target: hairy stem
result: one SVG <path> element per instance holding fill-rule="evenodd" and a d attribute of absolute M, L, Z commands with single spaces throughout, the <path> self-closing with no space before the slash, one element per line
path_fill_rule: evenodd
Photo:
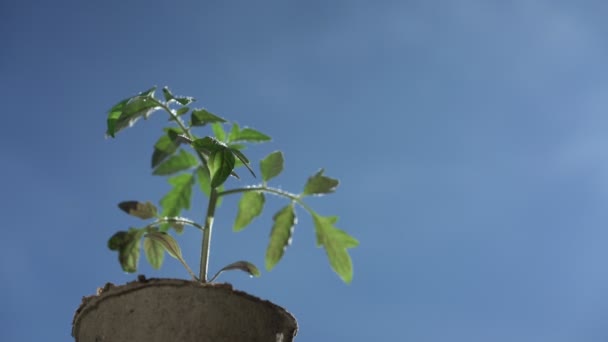
<path fill-rule="evenodd" d="M 210 193 L 207 211 L 203 233 L 202 247 L 200 265 L 200 269 L 199 278 L 201 282 L 206 283 L 207 279 L 208 268 L 210 249 L 211 237 L 215 212 L 218 196 L 217 189 L 213 188 Z"/>
<path fill-rule="evenodd" d="M 156 221 L 149 225 L 150 226 L 154 226 L 158 224 L 165 223 L 174 223 L 188 225 L 196 228 L 202 231 L 204 230 L 204 227 L 197 223 L 191 220 L 181 217 L 161 217 Z"/>
<path fill-rule="evenodd" d="M 153 98 L 152 100 L 170 115 L 174 121 L 176 121 L 178 125 L 182 131 L 184 135 L 192 141 L 198 138 L 192 134 L 190 130 L 179 116 L 175 114 L 176 113 L 170 109 L 166 104 Z M 204 166 L 207 164 L 207 160 L 203 154 L 199 150 L 194 150 Z"/>
<path fill-rule="evenodd" d="M 260 185 L 258 186 L 253 186 L 241 188 L 237 188 L 223 191 L 218 193 L 217 196 L 223 196 L 232 194 L 248 192 L 253 191 L 260 191 L 277 195 L 283 197 L 287 198 L 299 204 L 303 208 L 307 211 L 312 214 L 314 211 L 307 204 L 303 202 L 300 196 L 294 194 L 280 189 L 269 187 L 265 185 Z"/>
<path fill-rule="evenodd" d="M 213 223 L 217 201 L 217 192 L 215 189 L 211 189 L 205 221 L 205 224 L 203 228 L 203 236 L 201 253 L 199 279 L 203 283 L 207 282 L 208 265 L 209 261 L 210 247 L 211 238 Z M 157 104 L 167 112 L 177 123 L 185 136 L 191 140 L 195 140 L 196 138 L 190 131 L 190 130 L 178 115 L 177 115 L 163 102 L 155 100 Z M 195 151 L 203 166 L 207 166 L 207 160 L 203 154 L 203 153 L 195 149 Z"/>
<path fill-rule="evenodd" d="M 199 281 L 199 280 L 190 268 L 183 259 L 179 258 L 178 261 L 185 267 L 187 271 L 193 279 L 195 281 Z"/>

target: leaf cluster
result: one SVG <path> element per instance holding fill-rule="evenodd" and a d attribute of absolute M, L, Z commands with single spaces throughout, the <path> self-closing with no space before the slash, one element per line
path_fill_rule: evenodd
<path fill-rule="evenodd" d="M 323 168 L 310 177 L 298 195 L 268 185 L 269 181 L 280 175 L 284 167 L 283 153 L 275 150 L 260 161 L 259 166 L 262 183 L 254 186 L 224 189 L 228 178 L 240 178 L 238 169 L 243 167 L 255 178 L 256 174 L 244 151 L 247 144 L 271 141 L 271 137 L 251 127 L 242 127 L 205 109 L 189 107 L 197 100 L 186 96 L 176 96 L 166 87 L 162 89 L 163 99 L 155 98 L 155 87 L 132 97 L 121 101 L 109 110 L 106 135 L 112 137 L 124 129 L 132 126 L 141 118 L 147 119 L 154 111 L 163 110 L 168 113 L 172 126 L 164 128 L 163 133 L 154 145 L 151 161 L 152 175 L 166 176 L 171 188 L 159 201 L 160 211 L 152 202 L 126 201 L 119 203 L 119 208 L 128 214 L 151 222 L 140 228 L 132 227 L 114 234 L 108 241 L 108 247 L 117 252 L 122 269 L 126 272 L 136 272 L 143 238 L 143 248 L 147 260 L 155 268 L 161 268 L 165 252 L 181 262 L 194 279 L 206 282 L 206 257 L 209 247 L 204 245 L 201 254 L 201 274 L 197 277 L 183 259 L 178 243 L 169 233 L 169 228 L 179 235 L 187 225 L 196 228 L 209 238 L 212 227 L 214 208 L 221 203 L 223 196 L 241 194 L 232 230 L 239 232 L 244 229 L 260 216 L 266 204 L 265 194 L 271 193 L 284 198 L 289 202 L 274 214 L 265 259 L 266 270 L 272 270 L 282 258 L 292 239 L 294 229 L 297 223 L 296 206 L 301 207 L 313 217 L 317 246 L 324 248 L 332 268 L 344 282 L 350 283 L 353 275 L 352 262 L 347 250 L 358 245 L 358 241 L 336 226 L 337 216 L 321 216 L 304 202 L 305 197 L 333 193 L 339 184 L 339 180 L 325 176 Z M 181 216 L 183 211 L 190 209 L 195 183 L 210 198 L 205 225 L 201 225 Z M 209 281 L 213 281 L 223 271 L 238 269 L 255 276 L 260 275 L 257 267 L 246 261 L 238 261 L 220 269 Z M 210 135 L 199 137 L 194 134 L 194 130 L 210 128 Z"/>

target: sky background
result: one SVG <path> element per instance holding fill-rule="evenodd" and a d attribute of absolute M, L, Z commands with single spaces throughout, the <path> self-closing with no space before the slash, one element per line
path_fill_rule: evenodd
<path fill-rule="evenodd" d="M 293 244 L 277 267 L 255 279 L 235 271 L 220 278 L 238 288 L 286 307 L 300 322 L 298 341 L 604 341 L 608 341 L 608 151 L 608 23 L 608 3 L 600 1 L 173 1 L 0 1 L 0 92 L 2 100 L 0 199 L 3 224 L 0 254 L 0 341 L 70 341 L 72 315 L 82 299 L 107 282 L 122 284 L 136 277 L 121 271 L 115 253 L 106 249 L 106 240 L 115 232 L 141 223 L 117 210 L 116 203 L 130 199 L 158 201 L 169 189 L 165 178 L 150 175 L 151 149 L 167 120 L 161 112 L 110 139 L 104 139 L 106 111 L 118 101 L 154 86 L 169 86 L 176 94 L 196 97 L 198 106 L 271 135 L 274 142 L 247 149 L 253 161 L 278 148 L 285 152 L 286 171 L 270 184 L 298 193 L 308 177 L 321 167 L 342 181 L 337 193 L 308 202 L 322 215 L 340 215 L 338 226 L 361 240 L 360 247 L 350 250 L 356 274 L 348 287 L 331 271 L 323 250 L 315 247 L 312 221 L 300 210 Z M 261 267 L 274 212 L 284 203 L 271 197 L 265 214 L 240 234 L 231 232 L 238 197 L 227 199 L 218 211 L 211 258 L 211 271 L 235 260 L 248 259 Z M 149 277 L 189 277 L 178 262 L 167 257 L 163 269 L 153 271 L 142 257 L 139 272 Z M 186 259 L 196 269 L 200 236 L 195 230 L 178 237 Z M 206 203 L 200 195 L 188 216 L 201 221 Z M 242 184 L 256 183 L 244 174 Z"/>

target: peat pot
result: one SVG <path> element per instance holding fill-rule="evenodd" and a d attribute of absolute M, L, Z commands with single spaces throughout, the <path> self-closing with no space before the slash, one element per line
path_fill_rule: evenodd
<path fill-rule="evenodd" d="M 84 298 L 74 317 L 72 330 L 72 334 L 77 342 L 221 342 L 225 341 L 236 342 L 288 342 L 293 341 L 297 331 L 297 323 L 294 317 L 284 309 L 272 303 L 234 289 L 228 284 L 203 284 L 191 281 L 172 279 L 151 279 L 147 280 L 140 276 L 139 280 L 120 286 L 109 284 L 98 290 L 98 294 Z"/>

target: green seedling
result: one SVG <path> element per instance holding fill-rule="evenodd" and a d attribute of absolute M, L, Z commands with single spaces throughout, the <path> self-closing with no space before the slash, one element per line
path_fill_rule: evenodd
<path fill-rule="evenodd" d="M 123 270 L 130 273 L 136 272 L 143 240 L 143 248 L 146 258 L 154 269 L 161 268 L 165 252 L 180 261 L 194 280 L 204 283 L 213 282 L 222 271 L 238 269 L 244 271 L 253 276 L 259 276 L 260 272 L 256 266 L 246 261 L 237 261 L 220 269 L 213 277 L 208 278 L 208 270 L 212 232 L 216 208 L 224 196 L 241 194 L 233 227 L 234 231 L 241 231 L 263 212 L 266 194 L 273 194 L 284 198 L 288 203 L 274 214 L 270 237 L 265 256 L 265 268 L 270 271 L 280 261 L 291 242 L 293 231 L 297 222 L 296 207 L 301 207 L 313 217 L 317 246 L 325 249 L 331 267 L 345 283 L 351 283 L 353 275 L 352 261 L 347 249 L 358 246 L 358 241 L 336 226 L 337 216 L 321 216 L 303 201 L 306 197 L 325 195 L 335 191 L 340 181 L 324 175 L 324 169 L 319 170 L 306 181 L 302 192 L 296 194 L 269 186 L 268 182 L 283 172 L 284 158 L 281 151 L 272 152 L 260 161 L 259 166 L 261 178 L 261 184 L 229 189 L 224 188 L 226 181 L 231 177 L 240 178 L 237 168 L 245 167 L 252 177 L 257 177 L 249 160 L 242 151 L 246 144 L 267 142 L 272 138 L 255 129 L 240 126 L 206 110 L 188 107 L 196 100 L 192 97 L 176 96 L 166 87 L 162 89 L 163 99 L 155 97 L 156 87 L 121 101 L 109 110 L 106 135 L 114 138 L 116 133 L 133 125 L 141 118 L 147 119 L 154 111 L 165 111 L 169 116 L 171 126 L 164 128 L 164 134 L 155 142 L 151 165 L 154 175 L 169 176 L 168 181 L 172 188 L 159 202 L 161 211 L 152 202 L 126 201 L 119 203 L 119 208 L 125 212 L 148 222 L 145 226 L 115 233 L 108 241 L 108 247 L 117 252 L 120 264 Z M 180 234 L 186 226 L 201 230 L 202 238 L 199 274 L 195 274 L 183 258 L 179 245 L 170 232 Z M 192 194 L 195 182 L 208 198 L 205 219 L 203 225 L 181 216 L 182 211 L 190 209 Z M 211 127 L 211 135 L 200 138 L 193 132 Z"/>

